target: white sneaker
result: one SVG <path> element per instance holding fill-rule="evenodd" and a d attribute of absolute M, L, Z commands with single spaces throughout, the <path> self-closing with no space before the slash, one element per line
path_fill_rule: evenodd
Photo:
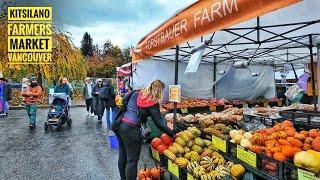
<path fill-rule="evenodd" d="M 94 117 L 94 113 L 91 113 L 91 117 Z"/>
<path fill-rule="evenodd" d="M 89 112 L 88 111 L 86 115 L 89 116 Z"/>

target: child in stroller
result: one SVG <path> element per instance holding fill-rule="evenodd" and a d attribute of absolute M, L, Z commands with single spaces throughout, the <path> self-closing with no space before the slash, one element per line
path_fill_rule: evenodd
<path fill-rule="evenodd" d="M 51 107 L 48 113 L 47 120 L 44 124 L 44 130 L 47 131 L 49 127 L 55 126 L 59 126 L 58 127 L 59 130 L 63 124 L 67 123 L 70 128 L 71 124 L 71 120 L 69 112 L 70 108 L 69 103 L 69 96 L 64 93 L 55 93 L 53 94 L 52 95 L 53 99 L 52 97 Z"/>

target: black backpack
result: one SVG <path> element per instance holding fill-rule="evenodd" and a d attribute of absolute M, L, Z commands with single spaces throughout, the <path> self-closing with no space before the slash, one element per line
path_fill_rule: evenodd
<path fill-rule="evenodd" d="M 118 134 L 120 127 L 120 126 L 122 122 L 122 118 L 125 112 L 129 101 L 131 97 L 136 91 L 132 91 L 123 98 L 123 104 L 119 109 L 116 115 L 113 123 L 111 128 L 114 133 Z"/>

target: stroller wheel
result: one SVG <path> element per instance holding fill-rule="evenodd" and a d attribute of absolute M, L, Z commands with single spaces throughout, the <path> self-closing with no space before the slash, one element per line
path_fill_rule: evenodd
<path fill-rule="evenodd" d="M 44 124 L 44 129 L 46 133 L 48 130 L 48 125 L 46 121 Z"/>
<path fill-rule="evenodd" d="M 71 127 L 72 121 L 70 118 L 68 118 L 67 123 L 69 127 Z"/>

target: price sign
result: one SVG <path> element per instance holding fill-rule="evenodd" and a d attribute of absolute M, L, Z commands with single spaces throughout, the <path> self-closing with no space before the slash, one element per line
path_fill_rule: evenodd
<path fill-rule="evenodd" d="M 187 173 L 187 180 L 194 180 L 193 176 L 191 174 Z"/>
<path fill-rule="evenodd" d="M 188 113 L 188 109 L 186 108 L 181 108 L 181 112 L 184 114 L 187 114 Z"/>
<path fill-rule="evenodd" d="M 238 145 L 237 146 L 237 158 L 250 165 L 254 167 L 256 167 L 256 160 L 257 162 L 256 154 L 250 151 L 247 151 L 242 147 Z"/>
<path fill-rule="evenodd" d="M 212 105 L 210 105 L 210 111 L 216 111 L 216 106 Z"/>
<path fill-rule="evenodd" d="M 283 103 L 280 99 L 278 102 L 278 106 L 280 107 L 283 106 Z"/>
<path fill-rule="evenodd" d="M 226 141 L 221 139 L 222 138 L 219 138 L 213 135 L 212 138 L 212 142 L 214 147 L 225 153 L 226 153 L 226 148 L 227 150 L 226 145 Z"/>
<path fill-rule="evenodd" d="M 181 96 L 181 89 L 180 85 L 169 85 L 169 101 L 172 102 L 180 102 L 181 98 L 180 100 Z"/>
<path fill-rule="evenodd" d="M 179 167 L 169 159 L 168 162 L 168 171 L 172 173 L 172 174 L 178 178 L 179 178 Z"/>
<path fill-rule="evenodd" d="M 319 180 L 320 178 L 315 176 L 315 174 L 311 172 L 306 171 L 301 169 L 298 169 L 298 180 Z"/>
<path fill-rule="evenodd" d="M 156 161 L 160 161 L 160 157 L 158 151 L 157 151 L 153 148 L 151 146 L 151 150 L 153 159 L 158 160 Z"/>
<path fill-rule="evenodd" d="M 265 101 L 263 104 L 264 107 L 268 107 L 268 101 Z"/>

